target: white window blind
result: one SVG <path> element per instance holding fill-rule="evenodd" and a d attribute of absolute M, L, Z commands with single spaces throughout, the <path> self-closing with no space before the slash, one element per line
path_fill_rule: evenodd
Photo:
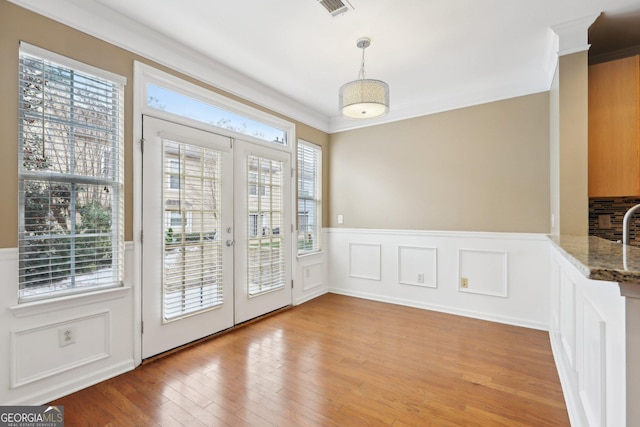
<path fill-rule="evenodd" d="M 304 141 L 300 140 L 298 144 L 297 154 L 298 174 L 298 254 L 313 252 L 320 250 L 321 208 L 321 160 L 322 156 L 321 147 Z"/>
<path fill-rule="evenodd" d="M 256 192 L 248 191 L 248 243 L 247 248 L 248 292 L 250 297 L 284 287 L 285 271 L 284 236 L 282 230 L 283 208 L 284 210 L 283 180 L 284 166 L 283 162 L 268 159 L 250 154 L 247 158 L 247 180 L 248 190 L 258 187 Z"/>
<path fill-rule="evenodd" d="M 123 274 L 123 104 L 125 79 L 112 74 L 23 43 L 20 47 L 19 92 L 19 301 L 48 298 L 64 294 L 121 285 Z"/>
<path fill-rule="evenodd" d="M 164 139 L 164 167 L 165 175 L 163 193 L 163 201 L 165 213 L 164 234 L 163 281 L 164 321 L 170 321 L 219 307 L 223 302 L 223 260 L 221 236 L 222 212 L 221 198 L 222 154 L 217 150 Z"/>

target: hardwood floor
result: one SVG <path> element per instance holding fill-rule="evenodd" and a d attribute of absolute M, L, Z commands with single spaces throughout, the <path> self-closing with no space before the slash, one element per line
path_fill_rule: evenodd
<path fill-rule="evenodd" d="M 352 426 L 569 426 L 569 421 L 547 333 L 456 316 L 331 294 L 327 294 L 302 305 L 184 350 L 142 365 L 135 370 L 55 401 L 53 405 L 64 405 L 66 426 L 102 425 L 130 426 Z"/>

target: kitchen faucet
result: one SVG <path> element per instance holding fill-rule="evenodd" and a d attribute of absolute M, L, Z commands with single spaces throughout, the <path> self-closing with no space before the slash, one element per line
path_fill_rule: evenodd
<path fill-rule="evenodd" d="M 637 204 L 629 209 L 625 214 L 623 220 L 623 236 L 622 243 L 626 245 L 627 244 L 629 243 L 629 223 L 631 219 L 631 218 L 636 211 L 640 209 L 640 204 Z"/>

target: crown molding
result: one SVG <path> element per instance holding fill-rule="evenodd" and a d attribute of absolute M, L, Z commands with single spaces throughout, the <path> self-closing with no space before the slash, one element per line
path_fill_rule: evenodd
<path fill-rule="evenodd" d="M 589 65 L 610 61 L 640 54 L 640 45 L 638 46 L 634 46 L 621 49 L 615 51 L 602 53 L 597 55 L 590 55 L 589 60 Z"/>
<path fill-rule="evenodd" d="M 588 29 L 595 21 L 599 17 L 601 13 L 590 15 L 570 21 L 551 26 L 551 29 L 557 34 L 559 43 L 558 50 L 558 56 L 562 56 L 588 50 L 590 46 L 588 42 Z"/>
<path fill-rule="evenodd" d="M 544 76 L 519 84 L 503 85 L 499 82 L 493 82 L 474 94 L 466 92 L 452 93 L 445 98 L 430 100 L 412 105 L 393 105 L 389 115 L 369 120 L 348 120 L 337 115 L 329 116 L 278 91 L 273 88 L 204 55 L 156 31 L 142 25 L 93 0 L 7 0 L 12 3 L 122 48 L 262 107 L 325 132 L 332 133 L 361 128 L 487 103 L 549 90 L 556 70 L 558 56 L 583 51 L 589 48 L 587 30 L 600 14 L 595 14 L 552 26 L 547 41 L 547 54 L 543 60 Z"/>
<path fill-rule="evenodd" d="M 8 0 L 9 2 L 78 30 L 165 66 L 224 91 L 325 132 L 329 131 L 329 119 L 323 114 L 247 76 L 243 73 L 220 63 L 156 31 L 142 25 L 97 2 L 88 0 Z"/>
<path fill-rule="evenodd" d="M 545 77 L 542 81 L 532 82 L 526 85 L 510 85 L 500 86 L 492 85 L 474 94 L 462 91 L 457 94 L 452 94 L 445 99 L 438 99 L 431 102 L 427 102 L 414 105 L 402 106 L 393 106 L 388 114 L 379 118 L 362 120 L 358 119 L 346 119 L 338 115 L 331 117 L 330 122 L 329 133 L 335 133 L 389 123 L 470 107 L 538 93 L 548 91 L 550 87 L 551 81 L 547 82 Z"/>

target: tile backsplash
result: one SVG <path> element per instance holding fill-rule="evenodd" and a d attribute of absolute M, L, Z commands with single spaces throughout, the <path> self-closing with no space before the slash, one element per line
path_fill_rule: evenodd
<path fill-rule="evenodd" d="M 622 240 L 623 218 L 627 210 L 635 205 L 640 203 L 640 198 L 636 197 L 618 197 L 614 198 L 589 198 L 589 234 L 614 241 Z M 630 244 L 636 246 L 640 246 L 640 217 L 640 213 L 637 213 L 631 220 L 629 230 Z"/>

